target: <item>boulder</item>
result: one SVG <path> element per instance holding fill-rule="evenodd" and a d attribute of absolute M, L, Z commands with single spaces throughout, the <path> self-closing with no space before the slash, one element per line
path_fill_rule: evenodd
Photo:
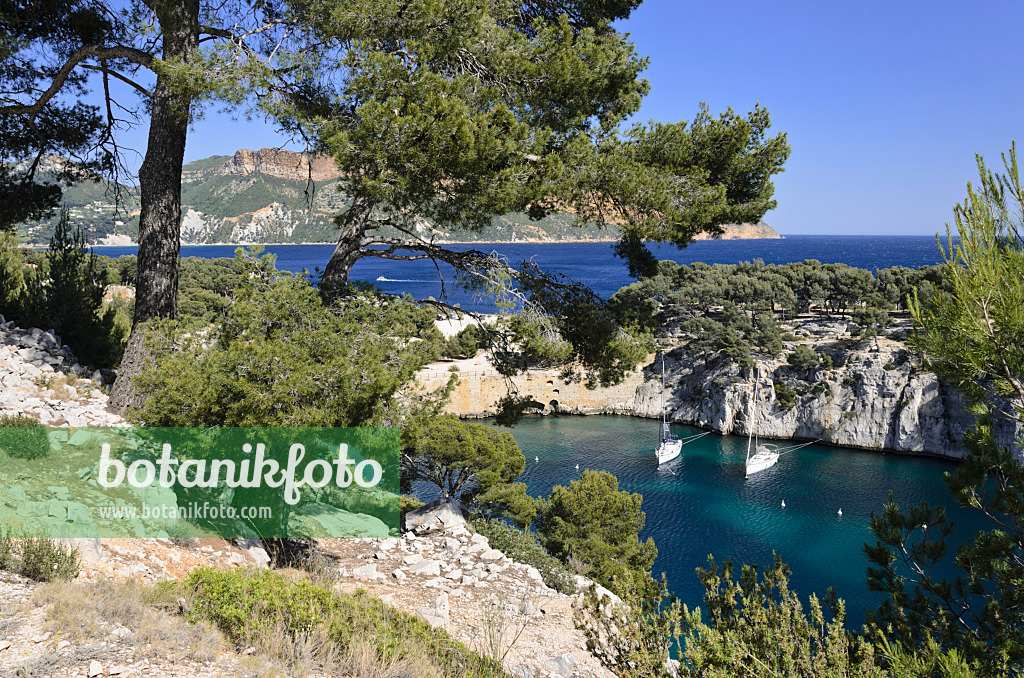
<path fill-rule="evenodd" d="M 410 573 L 436 577 L 440 575 L 440 563 L 437 561 L 429 559 L 424 559 L 412 564 L 408 569 Z"/>
<path fill-rule="evenodd" d="M 450 499 L 438 498 L 406 514 L 403 525 L 404 530 L 422 534 L 459 527 L 467 526 L 466 514 L 458 502 Z"/>
<path fill-rule="evenodd" d="M 544 665 L 549 668 L 554 675 L 559 676 L 568 676 L 572 674 L 572 670 L 576 666 L 576 662 L 572 654 L 567 653 L 544 660 Z"/>

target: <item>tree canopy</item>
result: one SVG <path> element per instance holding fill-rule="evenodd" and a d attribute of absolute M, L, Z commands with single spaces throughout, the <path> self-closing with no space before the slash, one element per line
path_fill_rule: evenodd
<path fill-rule="evenodd" d="M 579 479 L 570 482 L 569 486 L 555 486 L 537 518 L 536 524 L 544 546 L 556 557 L 579 560 L 587 575 L 613 590 L 646 578 L 657 554 L 657 549 L 652 539 L 641 542 L 638 536 L 646 521 L 642 508 L 642 495 L 619 490 L 616 477 L 604 471 L 585 470 Z"/>
<path fill-rule="evenodd" d="M 31 24 L 14 22 L 8 28 L 13 47 L 0 57 L 12 69 L 36 59 L 45 64 L 31 84 L 13 80 L 0 109 L 2 124 L 29 125 L 84 81 L 83 68 L 102 78 L 102 112 L 86 109 L 89 125 L 78 125 L 100 144 L 103 169 L 117 171 L 117 133 L 128 105 L 111 97 L 110 81 L 124 81 L 142 98 L 138 121 L 149 119 L 151 135 L 139 177 L 141 202 L 136 322 L 176 316 L 181 166 L 188 125 L 207 101 L 244 105 L 306 139 L 310 151 L 329 153 L 341 170 L 349 207 L 338 217 L 339 245 L 324 274 L 327 282 L 344 283 L 354 262 L 363 257 L 429 258 L 452 264 L 468 285 L 515 287 L 514 298 L 551 332 L 569 333 L 581 316 L 600 331 L 565 337 L 573 349 L 564 354 L 602 383 L 619 378 L 638 353 L 624 345 L 613 321 L 602 318 L 602 302 L 582 287 L 480 252 L 453 252 L 421 234 L 424 218 L 445 231 L 478 228 L 497 214 L 518 210 L 539 218 L 554 209 L 575 211 L 581 224 L 616 221 L 624 234 L 619 250 L 639 272 L 652 262 L 644 241 L 687 243 L 699 231 L 715 233 L 724 222 L 756 219 L 774 206 L 772 180 L 790 153 L 784 134 L 768 137 L 768 112 L 758 106 L 745 117 L 730 110 L 716 117 L 702 106 L 691 122 L 622 125 L 638 109 L 649 84 L 639 76 L 647 63 L 611 22 L 628 17 L 637 1 L 543 0 L 539 2 L 406 0 L 278 0 L 271 2 L 134 2 L 122 13 L 99 1 L 66 4 L 34 2 L 54 15 L 52 25 L 76 28 L 60 34 L 60 50 L 43 50 Z M 133 401 L 127 383 L 145 362 L 137 331 L 131 338 L 113 399 L 118 406 Z M 393 239 L 375 233 L 385 223 L 403 234 Z M 579 311 L 571 323 L 556 320 L 567 308 Z M 21 150 L 36 153 L 50 133 Z"/>
<path fill-rule="evenodd" d="M 979 418 L 964 437 L 967 454 L 963 464 L 945 480 L 959 505 L 982 512 L 991 527 L 968 537 L 951 558 L 959 573 L 948 580 L 936 569 L 949 558 L 948 540 L 955 528 L 940 508 L 919 505 L 902 512 L 891 500 L 880 515 L 871 517 L 876 543 L 865 546 L 870 562 L 868 586 L 889 595 L 873 622 L 892 631 L 902 647 L 921 648 L 933 638 L 983 666 L 986 675 L 1020 675 L 1024 668 L 1024 435 L 1024 278 L 1024 192 L 1020 182 L 1016 151 L 1014 146 L 1004 158 L 1006 174 L 995 174 L 978 158 L 980 181 L 977 189 L 968 183 L 968 198 L 954 209 L 958 237 L 944 249 L 946 277 L 951 289 L 937 291 L 927 306 L 915 295 L 909 308 L 921 328 L 915 342 L 932 368 L 966 394 Z M 999 418 L 1009 423 L 1017 435 L 1010 445 L 1000 443 L 995 424 Z"/>
<path fill-rule="evenodd" d="M 424 480 L 438 487 L 444 497 L 458 499 L 485 492 L 497 484 L 511 482 L 520 475 L 525 467 L 525 458 L 510 433 L 498 431 L 491 427 L 462 421 L 453 414 L 434 418 L 424 423 L 414 436 L 414 442 L 403 456 L 403 469 L 406 482 Z"/>

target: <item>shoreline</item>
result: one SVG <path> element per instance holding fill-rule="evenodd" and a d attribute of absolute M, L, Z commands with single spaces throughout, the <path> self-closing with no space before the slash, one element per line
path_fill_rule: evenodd
<path fill-rule="evenodd" d="M 552 240 L 535 240 L 527 239 L 512 241 L 473 241 L 451 240 L 435 241 L 434 245 L 517 245 L 521 244 L 538 245 L 555 245 L 601 243 L 614 243 L 619 241 L 613 238 L 606 239 Z M 223 247 L 232 246 L 236 247 L 265 246 L 336 246 L 337 242 L 303 242 L 297 243 L 289 242 L 245 243 L 182 243 L 180 247 Z M 791 237 L 786 235 L 781 235 L 777 238 L 723 238 L 717 239 L 709 238 L 697 239 L 692 242 L 721 241 L 729 242 L 738 241 L 780 240 Z M 134 243 L 123 245 L 89 244 L 91 248 L 137 247 L 138 243 Z M 21 246 L 32 249 L 45 249 L 46 245 L 38 244 L 24 244 Z M 923 237 L 921 236 L 902 236 L 906 237 Z M 667 243 L 653 243 L 657 244 L 669 244 Z M 848 237 L 860 237 L 855 235 Z"/>

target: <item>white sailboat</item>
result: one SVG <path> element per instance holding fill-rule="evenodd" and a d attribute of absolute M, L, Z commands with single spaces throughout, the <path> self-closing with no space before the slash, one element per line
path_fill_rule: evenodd
<path fill-rule="evenodd" d="M 683 441 L 672 434 L 667 419 L 665 401 L 665 395 L 664 374 L 665 370 L 664 359 L 664 355 L 662 352 L 661 398 L 662 396 L 662 421 L 660 441 L 655 453 L 659 464 L 665 463 L 679 456 L 683 445 Z"/>
<path fill-rule="evenodd" d="M 747 476 L 774 466 L 779 459 L 779 451 L 763 444 L 758 443 L 756 434 L 757 422 L 757 400 L 759 379 L 755 375 L 754 393 L 751 407 L 752 411 L 748 441 L 745 474 Z M 754 454 L 750 454 L 752 447 Z"/>

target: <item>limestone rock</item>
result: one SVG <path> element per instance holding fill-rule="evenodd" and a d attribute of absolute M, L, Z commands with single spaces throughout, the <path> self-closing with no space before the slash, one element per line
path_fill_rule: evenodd
<path fill-rule="evenodd" d="M 438 498 L 417 509 L 406 514 L 403 529 L 414 531 L 419 534 L 423 534 L 441 530 L 466 526 L 466 517 L 461 507 L 456 501 Z"/>
<path fill-rule="evenodd" d="M 418 574 L 426 576 L 440 576 L 440 564 L 438 561 L 429 559 L 423 559 L 413 564 L 408 568 L 410 573 Z"/>
<path fill-rule="evenodd" d="M 571 653 L 566 653 L 561 655 L 547 659 L 544 663 L 552 672 L 555 676 L 570 676 L 577 662 Z"/>

